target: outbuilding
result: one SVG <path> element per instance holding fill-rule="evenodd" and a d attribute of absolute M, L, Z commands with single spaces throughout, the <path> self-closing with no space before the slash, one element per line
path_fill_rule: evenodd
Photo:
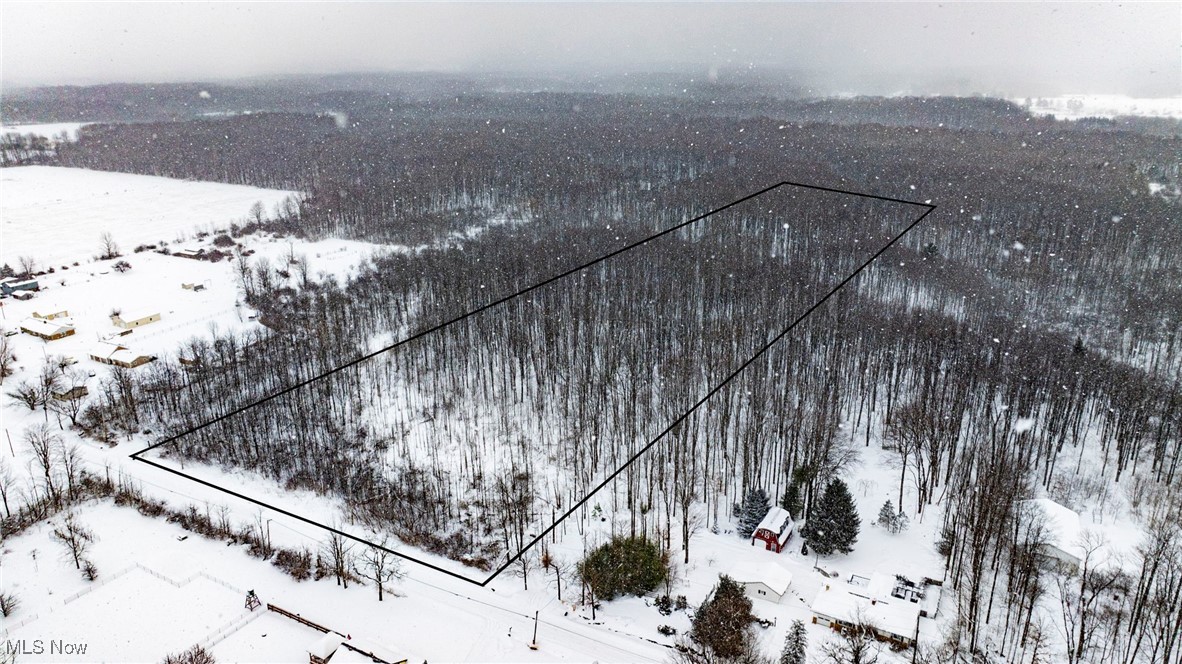
<path fill-rule="evenodd" d="M 778 506 L 771 508 L 758 525 L 752 535 L 752 545 L 761 540 L 765 545 L 765 550 L 771 550 L 780 553 L 793 532 L 794 524 L 791 514 L 786 510 Z"/>
<path fill-rule="evenodd" d="M 161 320 L 161 316 L 159 312 L 155 310 L 134 310 L 129 312 L 121 312 L 111 315 L 111 321 L 116 326 L 125 329 L 132 329 Z"/>
<path fill-rule="evenodd" d="M 40 311 L 34 311 L 31 317 L 51 321 L 61 318 L 65 318 L 69 316 L 69 313 L 67 309 L 56 307 L 52 307 L 47 309 L 43 309 L 44 313 Z"/>
<path fill-rule="evenodd" d="M 745 561 L 734 566 L 728 575 L 737 582 L 743 585 L 746 595 L 753 600 L 757 599 L 774 603 L 780 603 L 788 593 L 793 577 L 791 572 L 774 562 L 775 559 L 763 558 L 763 562 L 759 563 Z"/>

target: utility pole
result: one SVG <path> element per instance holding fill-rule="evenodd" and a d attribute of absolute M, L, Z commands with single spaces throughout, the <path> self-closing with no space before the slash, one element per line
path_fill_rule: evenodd
<path fill-rule="evenodd" d="M 539 611 L 535 610 L 535 621 L 534 626 L 533 637 L 529 647 L 532 650 L 538 650 L 537 639 L 537 635 L 538 621 Z"/>

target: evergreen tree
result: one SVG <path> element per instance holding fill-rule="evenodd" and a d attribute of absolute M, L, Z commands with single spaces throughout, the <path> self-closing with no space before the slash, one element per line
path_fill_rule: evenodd
<path fill-rule="evenodd" d="M 877 523 L 882 527 L 893 533 L 899 532 L 896 529 L 897 513 L 893 506 L 892 501 L 887 500 L 883 505 L 878 514 Z"/>
<path fill-rule="evenodd" d="M 15 271 L 9 264 L 5 263 L 0 269 L 0 278 L 7 278 L 15 276 Z"/>
<path fill-rule="evenodd" d="M 642 538 L 617 537 L 589 553 L 577 567 L 582 580 L 590 586 L 596 598 L 611 600 L 620 595 L 644 595 L 659 586 L 668 576 L 668 557 L 655 543 Z"/>
<path fill-rule="evenodd" d="M 749 627 L 754 620 L 751 600 L 747 598 L 741 585 L 726 575 L 722 575 L 710 598 L 695 613 L 690 634 L 693 641 L 709 649 L 720 659 L 737 659 L 748 652 L 751 638 Z"/>
<path fill-rule="evenodd" d="M 779 664 L 805 664 L 807 652 L 807 635 L 804 623 L 800 620 L 795 620 L 786 638 L 784 646 L 779 660 Z"/>
<path fill-rule="evenodd" d="M 877 523 L 893 534 L 901 532 L 909 526 L 909 518 L 901 511 L 895 511 L 892 501 L 888 500 L 881 508 L 877 518 Z"/>
<path fill-rule="evenodd" d="M 800 518 L 803 508 L 803 503 L 799 483 L 793 480 L 789 485 L 780 500 L 780 507 L 788 511 L 794 519 Z"/>
<path fill-rule="evenodd" d="M 739 536 L 750 538 L 761 521 L 767 514 L 770 508 L 768 495 L 764 489 L 758 488 L 748 491 L 741 506 L 739 516 Z"/>
<path fill-rule="evenodd" d="M 856 507 L 848 488 L 842 480 L 836 478 L 828 486 L 813 510 L 812 514 L 801 530 L 801 534 L 808 540 L 810 548 L 820 555 L 829 555 L 833 553 L 848 553 L 852 551 L 860 529 L 860 519 L 857 514 Z"/>

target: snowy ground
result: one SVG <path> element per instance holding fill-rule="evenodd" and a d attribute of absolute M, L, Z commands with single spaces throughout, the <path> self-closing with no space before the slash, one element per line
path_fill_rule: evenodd
<path fill-rule="evenodd" d="M 0 125 L 0 135 L 13 134 L 38 136 L 51 139 L 56 139 L 64 135 L 71 141 L 77 140 L 79 129 L 89 123 L 81 122 L 75 123 L 48 123 L 30 124 Z"/>
<path fill-rule="evenodd" d="M 1182 118 L 1182 98 L 1175 97 L 1157 98 L 1135 98 L 1118 95 L 1063 95 L 1065 96 L 1030 98 L 1029 111 L 1037 115 L 1053 115 L 1060 119 L 1074 120 L 1085 117 L 1099 117 L 1136 116 Z M 1016 104 L 1025 105 L 1027 99 L 1012 99 Z"/>
<path fill-rule="evenodd" d="M 191 237 L 195 230 L 223 229 L 246 218 L 254 202 L 261 202 L 268 215 L 285 199 L 299 193 L 245 186 L 69 168 L 38 166 L 25 166 L 0 169 L 0 262 L 16 266 L 20 256 L 33 256 L 41 269 L 85 261 L 100 253 L 100 235 L 108 231 L 126 254 L 136 246 L 164 241 L 173 242 Z"/>

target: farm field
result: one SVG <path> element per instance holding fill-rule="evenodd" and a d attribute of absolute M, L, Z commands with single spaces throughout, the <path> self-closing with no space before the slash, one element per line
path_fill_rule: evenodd
<path fill-rule="evenodd" d="M 209 182 L 199 182 L 142 175 L 46 166 L 22 166 L 2 169 L 0 179 L 0 262 L 16 266 L 21 256 L 35 256 L 42 269 L 85 261 L 100 253 L 100 235 L 109 232 L 126 254 L 138 245 L 183 240 L 192 236 L 197 228 L 206 231 L 225 228 L 246 218 L 255 202 L 261 202 L 268 214 L 287 198 L 300 195 L 295 192 Z"/>

